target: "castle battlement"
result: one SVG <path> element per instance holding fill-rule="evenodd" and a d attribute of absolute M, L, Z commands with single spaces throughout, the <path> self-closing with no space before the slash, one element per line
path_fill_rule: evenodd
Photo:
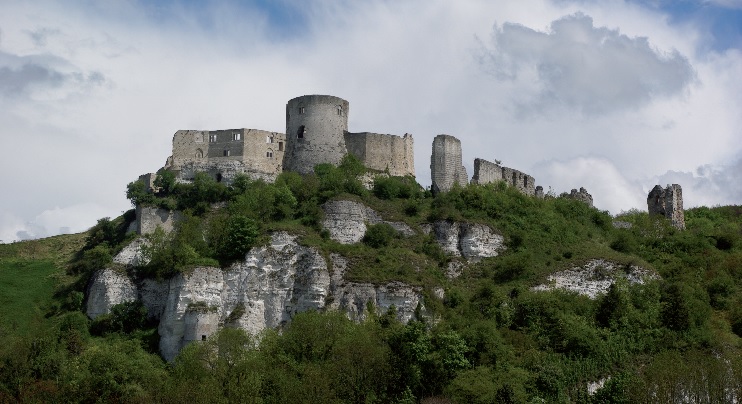
<path fill-rule="evenodd" d="M 191 181 L 197 172 L 206 172 L 218 181 L 230 183 L 237 174 L 245 174 L 255 179 L 261 179 L 271 182 L 284 170 L 311 174 L 316 164 L 329 163 L 337 166 L 346 154 L 354 155 L 367 167 L 373 170 L 384 171 L 394 176 L 415 175 L 414 162 L 414 142 L 411 134 L 400 136 L 367 132 L 352 133 L 348 131 L 348 122 L 349 103 L 341 98 L 327 95 L 305 95 L 290 100 L 286 105 L 286 134 L 255 129 L 195 130 L 179 130 L 173 136 L 173 151 L 166 164 L 165 168 L 176 172 L 180 181 Z"/>

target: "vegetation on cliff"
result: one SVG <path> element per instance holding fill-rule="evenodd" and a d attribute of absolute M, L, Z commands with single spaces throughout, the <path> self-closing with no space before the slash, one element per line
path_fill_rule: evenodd
<path fill-rule="evenodd" d="M 138 182 L 129 185 L 127 194 L 134 202 L 183 210 L 184 218 L 173 233 L 151 235 L 150 264 L 137 270 L 140 275 L 166 277 L 200 263 L 228 265 L 274 230 L 288 230 L 301 236 L 299 242 L 349 258 L 348 278 L 378 283 L 397 279 L 424 287 L 429 314 L 402 325 L 392 311 L 378 313 L 369 305 L 369 320 L 356 324 L 337 312 L 299 314 L 280 333 L 272 329 L 256 337 L 235 329 L 224 329 L 205 342 L 187 346 L 171 365 L 158 357 L 156 324 L 147 323 L 141 304 L 124 304 L 91 324 L 82 311 L 84 286 L 91 271 L 111 264 L 111 259 L 131 238 L 125 234 L 133 212 L 112 220 L 103 219 L 87 233 L 0 246 L 0 336 L 0 401 L 316 402 L 414 402 L 440 396 L 459 402 L 673 402 L 684 396 L 695 402 L 723 402 L 742 395 L 742 206 L 686 209 L 686 231 L 677 231 L 663 218 L 632 210 L 615 217 L 568 198 L 535 199 L 500 184 L 483 186 L 471 185 L 434 196 L 406 177 L 377 178 L 370 192 L 356 179 L 365 169 L 349 157 L 338 167 L 320 165 L 313 175 L 281 174 L 274 185 L 239 177 L 230 188 L 199 174 L 192 184 L 177 184 L 166 172 L 160 175 L 157 194 L 147 193 Z M 457 279 L 443 275 L 451 260 L 432 237 L 421 234 L 404 238 L 388 225 L 371 225 L 362 244 L 339 245 L 322 228 L 322 203 L 335 198 L 359 200 L 389 220 L 404 222 L 412 228 L 437 220 L 484 223 L 504 235 L 507 249 L 502 255 L 469 265 Z M 637 265 L 657 272 L 661 279 L 640 284 L 617 283 L 596 300 L 563 291 L 537 292 L 530 289 L 551 273 L 578 265 L 596 257 L 625 265 Z M 603 383 L 594 395 L 588 395 L 588 383 Z M 435 296 L 439 287 L 446 293 L 442 300 Z M 613 227 L 614 219 L 632 226 Z"/>

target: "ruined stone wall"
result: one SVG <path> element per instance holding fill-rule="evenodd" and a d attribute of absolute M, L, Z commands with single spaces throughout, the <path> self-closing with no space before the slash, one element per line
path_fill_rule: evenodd
<path fill-rule="evenodd" d="M 593 200 L 592 195 L 588 193 L 584 187 L 580 187 L 579 191 L 576 189 L 572 189 L 568 197 L 575 199 L 587 204 L 591 207 L 593 207 Z"/>
<path fill-rule="evenodd" d="M 244 173 L 254 178 L 262 178 L 272 180 L 282 172 L 282 164 L 285 151 L 285 134 L 254 129 L 243 128 L 212 131 L 199 131 L 187 130 L 177 131 L 173 138 L 173 154 L 169 160 L 170 164 L 167 168 L 178 172 L 178 178 L 183 181 L 192 180 L 198 170 L 206 172 L 219 181 L 223 178 L 232 178 L 239 173 Z"/>
<path fill-rule="evenodd" d="M 240 161 L 246 164 L 252 170 L 267 172 L 280 172 L 285 145 L 285 134 L 254 129 L 243 128 L 211 131 L 181 130 L 176 132 L 173 137 L 173 155 L 171 156 L 172 168 L 177 169 L 182 165 L 188 162 L 223 161 Z"/>
<path fill-rule="evenodd" d="M 157 227 L 161 227 L 166 233 L 172 231 L 176 223 L 182 219 L 180 212 L 157 208 L 144 206 L 137 206 L 135 211 L 136 213 L 136 230 L 138 234 L 143 235 L 153 233 Z"/>
<path fill-rule="evenodd" d="M 457 183 L 464 186 L 468 183 L 468 179 L 465 168 L 462 164 L 462 153 L 460 140 L 452 136 L 442 134 L 435 137 L 432 145 L 431 166 L 431 178 L 432 182 L 431 189 L 434 193 L 439 192 L 447 192 Z"/>
<path fill-rule="evenodd" d="M 475 158 L 474 163 L 474 173 L 472 179 L 472 183 L 479 184 L 485 184 L 503 180 L 502 167 L 499 165 L 480 158 Z"/>
<path fill-rule="evenodd" d="M 325 95 L 305 95 L 288 101 L 286 108 L 286 152 L 284 156 L 284 170 L 302 173 L 312 173 L 315 165 L 322 163 L 327 163 L 338 165 L 343 157 L 347 152 L 344 135 L 348 128 L 347 122 L 349 109 L 349 103 L 341 98 Z"/>
<path fill-rule="evenodd" d="M 484 184 L 500 181 L 505 181 L 508 185 L 513 186 L 523 193 L 533 197 L 536 193 L 535 179 L 529 175 L 514 169 L 506 167 L 502 167 L 498 164 L 482 159 L 478 158 L 474 162 L 474 174 L 472 180 L 473 183 Z"/>
<path fill-rule="evenodd" d="M 346 132 L 344 137 L 346 146 L 348 153 L 353 155 L 361 160 L 365 166 L 373 170 L 384 171 L 388 169 L 390 175 L 395 176 L 415 175 L 414 164 L 414 145 L 412 135 L 406 134 L 402 137 L 393 135 L 364 132 L 358 133 L 352 133 Z"/>
<path fill-rule="evenodd" d="M 195 310 L 188 308 L 185 313 L 184 320 L 183 345 L 195 341 L 202 341 L 206 339 L 218 330 L 219 326 L 219 315 L 216 310 L 211 311 L 207 308 L 199 308 Z"/>
<path fill-rule="evenodd" d="M 649 193 L 647 198 L 648 212 L 651 214 L 660 214 L 671 220 L 672 225 L 681 230 L 685 228 L 683 204 L 682 191 L 681 186 L 677 184 L 672 184 L 663 189 L 660 185 L 656 185 Z"/>

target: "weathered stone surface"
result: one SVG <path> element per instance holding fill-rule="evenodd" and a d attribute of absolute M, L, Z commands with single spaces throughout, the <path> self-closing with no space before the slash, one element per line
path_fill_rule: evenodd
<path fill-rule="evenodd" d="M 133 266 L 144 265 L 147 263 L 145 258 L 142 253 L 142 247 L 147 243 L 145 238 L 137 238 L 125 247 L 113 258 L 113 262 L 116 263 L 128 266 Z"/>
<path fill-rule="evenodd" d="M 536 286 L 532 290 L 541 291 L 547 291 L 557 289 L 563 289 L 587 296 L 593 299 L 602 294 L 606 293 L 609 287 L 619 278 L 624 278 L 630 283 L 642 284 L 647 281 L 659 278 L 657 274 L 637 266 L 626 267 L 603 259 L 594 259 L 581 266 L 552 274 L 547 279 L 549 283 Z"/>
<path fill-rule="evenodd" d="M 505 248 L 503 236 L 493 232 L 487 225 L 468 223 L 463 223 L 460 225 L 459 240 L 459 248 L 463 257 L 471 262 L 476 262 L 483 258 L 492 257 L 496 256 Z"/>
<path fill-rule="evenodd" d="M 323 227 L 329 231 L 331 239 L 343 244 L 353 244 L 361 241 L 364 236 L 367 229 L 367 224 L 376 224 L 384 222 L 390 225 L 404 236 L 410 236 L 416 234 L 406 223 L 385 221 L 372 209 L 360 203 L 354 201 L 340 200 L 326 202 L 323 206 L 323 210 L 325 214 L 325 218 L 323 222 Z"/>
<path fill-rule="evenodd" d="M 92 277 L 88 285 L 87 292 L 86 313 L 92 320 L 100 315 L 110 313 L 111 307 L 117 304 L 133 301 L 137 299 L 137 290 L 136 286 L 123 271 L 111 268 L 107 268 L 95 272 Z"/>
<path fill-rule="evenodd" d="M 648 193 L 647 202 L 649 214 L 657 214 L 662 215 L 669 219 L 674 227 L 681 230 L 685 229 L 682 190 L 679 184 L 672 184 L 663 189 L 658 184 Z"/>
<path fill-rule="evenodd" d="M 273 234 L 270 245 L 253 248 L 242 261 L 225 270 L 212 267 L 199 267 L 161 282 L 145 278 L 137 287 L 125 274 L 107 269 L 96 272 L 89 287 L 87 312 L 91 318 L 109 311 L 112 304 L 141 299 L 151 318 L 159 319 L 160 351 L 165 359 L 172 360 L 186 343 L 206 338 L 225 324 L 242 328 L 251 333 L 258 333 L 267 327 L 282 327 L 297 313 L 308 310 L 321 310 L 327 307 L 346 312 L 351 319 L 363 319 L 368 305 L 374 305 L 380 313 L 395 305 L 400 321 L 408 321 L 414 316 L 416 308 L 422 304 L 422 289 L 398 282 L 376 285 L 368 283 L 346 282 L 343 277 L 348 264 L 344 258 L 336 254 L 331 254 L 332 276 L 328 263 L 317 249 L 297 245 L 295 236 L 283 232 Z"/>
<path fill-rule="evenodd" d="M 166 233 L 172 231 L 176 223 L 182 220 L 182 214 L 177 211 L 170 211 L 165 209 L 143 206 L 137 206 L 136 213 L 137 233 L 140 235 L 146 235 L 154 232 L 157 227 L 161 227 Z"/>
<path fill-rule="evenodd" d="M 572 189 L 570 193 L 567 197 L 580 201 L 586 204 L 591 207 L 593 207 L 593 200 L 592 195 L 587 192 L 585 188 L 581 187 L 579 191 L 576 189 Z"/>
<path fill-rule="evenodd" d="M 535 180 L 532 176 L 511 168 L 503 167 L 496 163 L 493 163 L 483 159 L 476 158 L 474 162 L 474 174 L 472 178 L 472 183 L 481 184 L 485 184 L 500 181 L 506 182 L 509 186 L 513 186 L 521 192 L 532 197 L 536 195 Z M 543 187 L 540 192 L 543 196 Z"/>
<path fill-rule="evenodd" d="M 452 136 L 442 134 L 436 136 L 433 141 L 431 159 L 431 178 L 432 182 L 431 189 L 433 193 L 450 191 L 456 183 L 462 186 L 468 185 L 468 176 L 465 168 L 462 164 L 462 152 L 460 140 Z"/>
<path fill-rule="evenodd" d="M 415 175 L 414 162 L 414 142 L 411 134 L 406 134 L 402 137 L 388 134 L 382 134 L 366 132 L 354 133 L 345 132 L 344 138 L 348 153 L 358 158 L 368 169 L 387 172 L 393 176 Z"/>
<path fill-rule="evenodd" d="M 208 308 L 215 307 L 218 315 L 223 311 L 222 292 L 224 285 L 221 269 L 210 267 L 199 267 L 194 269 L 188 274 L 178 274 L 169 280 L 168 291 L 165 302 L 165 307 L 161 317 L 158 331 L 160 335 L 160 351 L 165 360 L 172 360 L 185 344 L 186 330 L 186 313 L 190 305 L 203 305 Z"/>
<path fill-rule="evenodd" d="M 422 289 L 399 282 L 392 282 L 382 285 L 376 285 L 368 283 L 344 282 L 343 274 L 348 265 L 346 260 L 338 254 L 331 254 L 331 260 L 333 264 L 333 271 L 331 287 L 331 299 L 328 305 L 331 308 L 345 311 L 351 319 L 360 320 L 365 319 L 367 314 L 366 309 L 368 304 L 373 305 L 378 313 L 386 312 L 391 306 L 395 307 L 398 319 L 405 323 L 413 318 L 418 304 L 422 305 Z"/>
<path fill-rule="evenodd" d="M 452 256 L 460 256 L 471 262 L 477 262 L 483 258 L 492 257 L 496 256 L 505 249 L 504 238 L 485 225 L 472 223 L 463 223 L 443 221 L 439 221 L 434 223 L 421 226 L 422 230 L 427 234 L 432 233 L 445 253 Z M 454 268 L 455 271 L 460 268 Z"/>

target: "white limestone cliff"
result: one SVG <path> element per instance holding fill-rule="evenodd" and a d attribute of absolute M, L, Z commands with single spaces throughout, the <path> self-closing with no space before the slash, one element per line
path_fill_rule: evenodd
<path fill-rule="evenodd" d="M 332 254 L 330 261 L 332 268 L 320 252 L 314 248 L 296 244 L 296 236 L 283 232 L 273 234 L 270 245 L 252 248 L 243 260 L 224 270 L 213 267 L 199 267 L 161 282 L 149 279 L 140 282 L 136 285 L 124 275 L 107 269 L 96 272 L 90 287 L 87 314 L 92 318 L 109 311 L 114 304 L 139 298 L 147 308 L 150 316 L 159 319 L 160 351 L 165 359 L 172 360 L 184 345 L 201 337 L 206 337 L 223 326 L 239 327 L 255 335 L 264 329 L 284 326 L 297 313 L 309 310 L 335 309 L 346 312 L 350 318 L 359 320 L 365 318 L 368 303 L 373 305 L 378 312 L 383 312 L 394 306 L 401 321 L 406 322 L 412 318 L 419 306 L 422 310 L 422 289 L 397 282 L 379 285 L 368 283 L 345 282 L 343 276 L 347 263 L 340 255 Z M 193 307 L 199 307 L 202 312 L 194 311 Z"/>

